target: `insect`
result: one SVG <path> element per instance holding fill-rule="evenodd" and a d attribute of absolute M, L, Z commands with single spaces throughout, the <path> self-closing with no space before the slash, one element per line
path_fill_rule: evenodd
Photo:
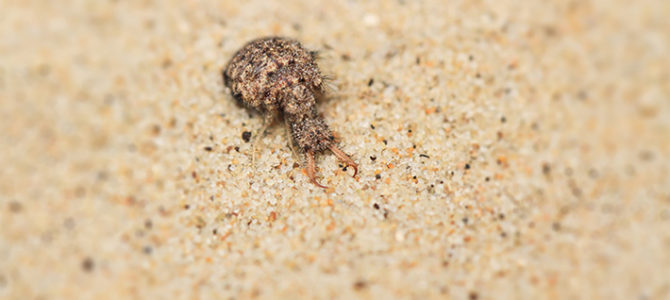
<path fill-rule="evenodd" d="M 317 52 L 307 50 L 296 40 L 280 37 L 266 37 L 253 40 L 237 51 L 222 72 L 224 84 L 229 88 L 234 98 L 263 114 L 263 126 L 259 134 L 281 115 L 284 119 L 291 137 L 290 146 L 294 142 L 305 155 L 307 175 L 312 183 L 319 187 L 326 188 L 316 180 L 315 154 L 329 150 L 343 163 L 354 168 L 354 177 L 356 177 L 358 165 L 344 152 L 337 147 L 333 134 L 321 116 L 317 113 L 316 106 L 317 101 L 325 96 L 324 79 L 316 63 Z"/>

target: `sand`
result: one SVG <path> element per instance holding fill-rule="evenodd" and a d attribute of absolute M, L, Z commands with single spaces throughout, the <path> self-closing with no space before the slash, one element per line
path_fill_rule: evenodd
<path fill-rule="evenodd" d="M 334 299 L 448 298 L 461 299 L 665 299 L 670 297 L 670 75 L 669 1 L 243 1 L 7 1 L 3 1 L 0 29 L 0 299 Z M 325 191 L 309 183 L 300 158 L 291 154 L 283 124 L 275 124 L 260 141 L 255 162 L 251 162 L 252 144 L 241 137 L 261 127 L 261 116 L 236 104 L 223 86 L 220 72 L 232 54 L 248 40 L 271 34 L 292 37 L 321 52 L 320 66 L 329 79 L 330 93 L 318 108 L 340 140 L 339 145 L 360 164 L 358 177 L 343 169 L 332 154 L 318 155 L 317 163 Z"/>

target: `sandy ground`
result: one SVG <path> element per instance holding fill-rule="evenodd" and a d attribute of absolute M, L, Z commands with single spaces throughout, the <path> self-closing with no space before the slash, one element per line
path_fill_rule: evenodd
<path fill-rule="evenodd" d="M 670 298 L 670 45 L 670 1 L 322 1 L 19 1 L 3 0 L 0 32 L 0 299 L 197 299 L 294 298 L 613 299 L 666 299 Z M 360 175 L 353 179 L 330 153 L 317 158 L 324 190 L 309 183 L 299 157 L 292 156 L 282 124 L 277 124 L 261 140 L 257 160 L 251 164 L 251 144 L 242 140 L 242 133 L 260 128 L 261 116 L 235 104 L 223 86 L 220 71 L 233 53 L 250 39 L 268 35 L 291 36 L 322 53 L 321 66 L 333 89 L 318 109 L 340 138 L 340 146 L 360 164 Z"/>

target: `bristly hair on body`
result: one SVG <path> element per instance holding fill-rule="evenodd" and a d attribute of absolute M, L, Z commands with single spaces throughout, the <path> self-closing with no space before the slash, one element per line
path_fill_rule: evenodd
<path fill-rule="evenodd" d="M 316 109 L 316 103 L 327 94 L 328 81 L 318 67 L 316 60 L 319 56 L 318 52 L 306 50 L 298 41 L 280 37 L 267 37 L 254 40 L 238 50 L 222 72 L 224 84 L 229 88 L 233 96 L 247 106 L 264 114 L 264 119 L 273 120 L 280 115 L 284 117 L 293 141 L 306 156 L 306 170 L 311 182 L 317 186 L 326 188 L 316 180 L 316 165 L 314 159 L 315 154 L 329 150 L 343 163 L 354 168 L 354 177 L 356 177 L 358 165 L 344 152 L 337 147 L 335 139 L 330 129 Z"/>

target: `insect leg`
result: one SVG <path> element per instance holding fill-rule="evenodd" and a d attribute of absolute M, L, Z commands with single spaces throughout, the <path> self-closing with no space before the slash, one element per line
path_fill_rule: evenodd
<path fill-rule="evenodd" d="M 256 151 L 258 145 L 261 141 L 263 136 L 264 136 L 267 129 L 273 124 L 276 117 L 276 113 L 268 112 L 263 115 L 263 119 L 261 127 L 254 132 L 252 136 L 252 156 L 251 163 L 253 167 L 255 161 Z"/>
<path fill-rule="evenodd" d="M 290 131 L 290 125 L 288 124 L 288 120 L 285 116 L 284 119 L 284 126 L 288 141 L 289 148 L 291 149 L 292 154 L 293 158 L 297 161 L 299 160 L 299 156 L 294 146 L 294 141 L 293 136 Z"/>

